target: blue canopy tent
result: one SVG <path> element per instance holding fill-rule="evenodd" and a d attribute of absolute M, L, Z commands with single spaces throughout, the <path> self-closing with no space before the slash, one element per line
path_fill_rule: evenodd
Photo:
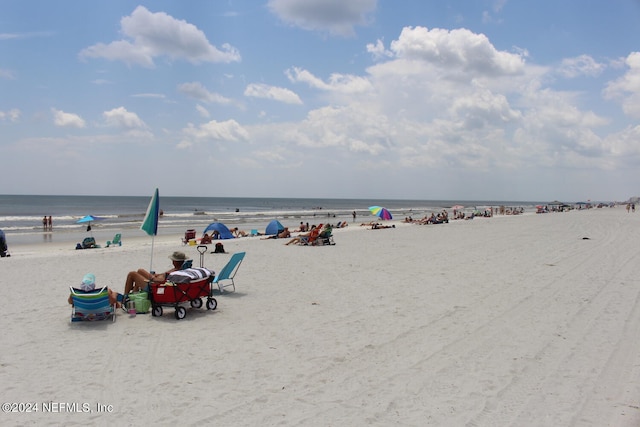
<path fill-rule="evenodd" d="M 279 233 L 284 230 L 284 226 L 278 221 L 277 220 L 273 220 L 271 221 L 270 221 L 265 230 L 265 234 L 268 235 L 275 235 Z"/>
<path fill-rule="evenodd" d="M 222 223 L 218 222 L 214 222 L 207 226 L 203 232 L 203 235 L 210 231 L 218 231 L 218 239 L 230 239 L 234 237 L 230 230 Z"/>

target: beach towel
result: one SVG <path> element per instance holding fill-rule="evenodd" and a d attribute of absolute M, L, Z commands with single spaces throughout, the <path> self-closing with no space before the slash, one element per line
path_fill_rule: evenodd
<path fill-rule="evenodd" d="M 179 283 L 188 283 L 205 279 L 209 277 L 214 275 L 214 272 L 205 268 L 199 267 L 193 267 L 195 268 L 190 268 L 173 272 L 168 275 L 167 280 L 168 281 L 178 284 Z"/>

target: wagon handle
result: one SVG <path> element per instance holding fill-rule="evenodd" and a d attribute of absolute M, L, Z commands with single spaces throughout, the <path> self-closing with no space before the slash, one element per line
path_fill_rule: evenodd
<path fill-rule="evenodd" d="M 208 247 L 205 245 L 198 245 L 197 248 L 198 252 L 202 255 L 207 252 Z"/>

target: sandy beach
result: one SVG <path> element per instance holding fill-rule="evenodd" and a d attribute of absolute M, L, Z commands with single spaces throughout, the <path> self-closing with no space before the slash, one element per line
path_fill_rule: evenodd
<path fill-rule="evenodd" d="M 98 283 L 122 292 L 127 271 L 150 266 L 151 238 L 123 238 L 123 246 L 77 251 L 68 245 L 10 245 L 11 257 L 0 260 L 6 301 L 1 323 L 0 381 L 3 385 L 2 402 L 35 405 L 37 413 L 2 413 L 1 425 L 65 425 L 380 426 L 640 426 L 640 281 L 638 277 L 640 217 L 620 207 L 561 213 L 483 218 L 440 225 L 416 225 L 393 222 L 395 229 L 370 230 L 356 224 L 334 231 L 336 245 L 320 247 L 285 246 L 283 241 L 250 237 L 223 241 L 227 254 L 205 254 L 204 265 L 218 272 L 235 251 L 248 253 L 236 276 L 237 292 L 217 295 L 217 310 L 188 309 L 186 319 L 177 321 L 168 307 L 163 316 L 117 314 L 117 322 L 70 323 L 69 285 L 79 284 L 85 272 L 95 273 Z M 197 248 L 181 245 L 180 234 L 155 237 L 153 266 L 158 272 L 171 268 L 167 255 L 182 249 L 199 264 Z M 13 405 L 18 412 L 27 406 Z"/>

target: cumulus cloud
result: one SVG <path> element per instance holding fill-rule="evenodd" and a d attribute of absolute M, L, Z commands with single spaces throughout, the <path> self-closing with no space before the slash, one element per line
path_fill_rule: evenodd
<path fill-rule="evenodd" d="M 64 127 L 85 128 L 85 122 L 79 115 L 71 113 L 67 113 L 56 109 L 51 109 L 54 117 L 54 124 L 59 127 Z"/>
<path fill-rule="evenodd" d="M 245 141 L 249 139 L 249 134 L 239 123 L 234 120 L 229 120 L 221 122 L 212 120 L 208 122 L 197 126 L 193 124 L 189 123 L 187 127 L 182 130 L 185 137 L 180 143 L 179 148 L 185 148 L 190 146 L 194 143 L 215 142 L 232 142 Z"/>
<path fill-rule="evenodd" d="M 269 0 L 268 5 L 269 9 L 285 23 L 307 30 L 327 32 L 333 35 L 350 36 L 354 34 L 354 26 L 359 25 L 368 25 L 372 19 L 371 15 L 375 12 L 377 5 L 377 0 L 299 0 Z"/>
<path fill-rule="evenodd" d="M 335 73 L 330 76 L 327 82 L 315 76 L 310 72 L 306 70 L 296 67 L 287 70 L 286 74 L 291 82 L 300 83 L 305 83 L 313 88 L 333 92 L 337 92 L 345 94 L 350 94 L 366 92 L 371 90 L 372 86 L 368 79 L 365 77 Z"/>
<path fill-rule="evenodd" d="M 119 107 L 108 111 L 103 112 L 103 116 L 107 125 L 114 127 L 130 130 L 137 129 L 146 129 L 147 125 L 140 119 L 136 113 L 130 112 L 123 107 Z"/>
<path fill-rule="evenodd" d="M 107 44 L 98 43 L 82 50 L 79 55 L 82 58 L 102 58 L 113 61 L 121 61 L 129 65 L 136 65 L 151 68 L 155 66 L 154 59 L 163 56 L 172 59 L 183 59 L 195 64 L 204 62 L 225 63 L 240 61 L 241 57 L 238 50 L 226 43 L 219 49 L 210 43 L 205 34 L 194 25 L 175 18 L 163 12 L 152 13 L 143 6 L 138 6 L 131 15 L 121 18 L 121 31 L 125 38 Z"/>
<path fill-rule="evenodd" d="M 523 72 L 525 62 L 521 55 L 497 50 L 485 35 L 474 33 L 464 28 L 451 30 L 434 28 L 430 30 L 424 27 L 405 27 L 397 40 L 393 41 L 390 48 L 397 58 L 421 61 L 459 73 L 478 75 L 515 75 Z"/>
<path fill-rule="evenodd" d="M 568 78 L 574 78 L 580 76 L 589 76 L 594 77 L 600 75 L 605 68 L 605 65 L 597 62 L 591 57 L 587 55 L 581 55 L 577 57 L 563 59 L 557 73 Z"/>
<path fill-rule="evenodd" d="M 216 93 L 209 92 L 200 82 L 189 82 L 178 85 L 178 91 L 183 94 L 189 97 L 205 103 L 210 103 L 227 104 L 231 103 L 231 100 L 220 95 Z"/>
<path fill-rule="evenodd" d="M 305 84 L 326 94 L 328 106 L 310 110 L 303 122 L 277 125 L 259 135 L 252 129 L 252 140 L 266 140 L 278 134 L 278 140 L 294 146 L 331 149 L 331 153 L 351 156 L 355 168 L 375 168 L 385 164 L 391 169 L 397 166 L 409 169 L 460 170 L 488 171 L 496 169 L 514 170 L 533 166 L 581 168 L 586 167 L 607 167 L 602 158 L 614 158 L 616 151 L 597 132 L 610 122 L 594 112 L 579 109 L 578 93 L 560 92 L 544 85 L 557 70 L 525 62 L 526 50 L 514 53 L 497 50 L 485 36 L 464 29 L 448 31 L 406 27 L 387 50 L 380 39 L 366 48 L 379 60 L 361 76 L 336 74 L 325 80 L 302 68 L 290 68 L 286 73 L 291 82 Z M 583 74 L 596 73 L 599 65 L 585 57 L 565 61 Z M 633 87 L 634 58 L 630 58 L 628 78 L 611 87 L 611 93 L 629 93 Z"/>
<path fill-rule="evenodd" d="M 624 112 L 629 116 L 637 119 L 640 118 L 640 52 L 632 52 L 624 61 L 627 67 L 626 73 L 621 77 L 609 83 L 604 90 L 604 96 L 608 99 L 613 99 L 620 100 Z"/>
<path fill-rule="evenodd" d="M 252 97 L 269 99 L 289 104 L 302 104 L 302 101 L 296 93 L 288 89 L 259 83 L 252 83 L 247 86 L 244 92 L 244 96 Z"/>
<path fill-rule="evenodd" d="M 371 54 L 374 60 L 379 60 L 384 58 L 393 56 L 393 52 L 386 50 L 382 41 L 382 40 L 378 39 L 375 44 L 371 43 L 366 45 L 367 52 Z"/>

